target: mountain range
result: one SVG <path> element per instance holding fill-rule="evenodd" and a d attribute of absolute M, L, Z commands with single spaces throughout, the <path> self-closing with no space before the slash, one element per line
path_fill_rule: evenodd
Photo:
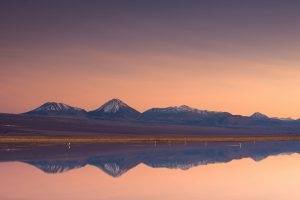
<path fill-rule="evenodd" d="M 279 124 L 289 122 L 298 121 L 300 120 L 288 120 L 277 118 L 271 118 L 264 114 L 257 112 L 250 116 L 234 115 L 228 112 L 220 112 L 196 109 L 185 105 L 161 108 L 151 108 L 142 113 L 125 103 L 119 99 L 111 99 L 98 108 L 94 110 L 89 111 L 62 103 L 52 102 L 48 102 L 42 105 L 37 108 L 23 114 L 27 115 L 38 116 L 68 117 L 74 117 L 72 118 L 83 117 L 95 119 L 122 121 L 127 121 L 148 122 L 157 123 L 180 124 L 210 126 L 229 126 L 242 125 L 259 124 L 263 123 L 268 124 Z"/>
<path fill-rule="evenodd" d="M 300 120 L 273 118 L 261 113 L 257 112 L 249 116 L 237 115 L 226 112 L 209 111 L 190 107 L 186 105 L 165 107 L 166 108 L 153 108 L 140 112 L 119 99 L 112 99 L 95 109 L 90 111 L 62 103 L 54 102 L 48 102 L 30 111 L 19 114 L 0 114 L 0 133 L 36 133 L 54 131 L 61 134 L 90 133 L 108 133 L 121 134 L 125 133 L 134 134 L 175 134 L 179 133 L 184 134 L 240 134 L 291 133 L 300 134 Z"/>

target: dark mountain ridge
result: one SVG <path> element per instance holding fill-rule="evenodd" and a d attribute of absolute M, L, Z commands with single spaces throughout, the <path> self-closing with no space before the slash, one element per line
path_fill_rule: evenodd
<path fill-rule="evenodd" d="M 234 134 L 237 132 L 242 134 L 245 133 L 300 133 L 300 120 L 272 118 L 257 112 L 250 116 L 234 115 L 228 112 L 220 112 L 196 109 L 185 105 L 161 108 L 153 108 L 141 113 L 119 99 L 112 99 L 96 109 L 88 112 L 83 109 L 67 105 L 62 103 L 48 102 L 33 110 L 22 114 L 0 114 L 0 130 L 2 133 L 19 132 L 37 132 L 41 130 L 67 132 L 72 131 L 75 135 L 76 132 L 97 133 L 134 133 L 153 134 L 157 133 L 174 134 L 181 132 L 185 134 L 219 133 L 225 134 L 230 133 Z"/>

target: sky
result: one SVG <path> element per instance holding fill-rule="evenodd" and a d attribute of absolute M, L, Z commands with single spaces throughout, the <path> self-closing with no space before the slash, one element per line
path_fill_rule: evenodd
<path fill-rule="evenodd" d="M 111 98 L 119 98 L 140 111 L 146 110 L 152 107 L 162 107 L 186 104 L 195 108 L 230 112 L 234 114 L 249 115 L 257 111 L 273 116 L 300 118 L 300 1 L 280 0 L 254 0 L 250 1 L 232 0 L 150 0 L 68 0 L 30 0 L 24 1 L 0 0 L 0 112 L 17 113 L 28 111 L 47 101 L 56 101 L 90 110 L 95 109 Z"/>

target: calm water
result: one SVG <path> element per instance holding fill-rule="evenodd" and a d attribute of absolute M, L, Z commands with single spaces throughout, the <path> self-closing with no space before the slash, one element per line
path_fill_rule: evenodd
<path fill-rule="evenodd" d="M 0 200 L 46 200 L 50 199 L 63 200 L 139 200 L 143 199 L 172 200 L 202 199 L 219 200 L 229 199 L 236 200 L 272 200 L 276 199 L 285 200 L 298 200 L 300 195 L 300 155 L 296 152 L 300 152 L 300 142 L 271 142 L 266 143 L 208 143 L 189 145 L 98 145 L 89 145 L 83 146 L 71 145 L 70 149 L 64 145 L 60 146 L 27 147 L 17 146 L 1 146 L 0 151 Z"/>

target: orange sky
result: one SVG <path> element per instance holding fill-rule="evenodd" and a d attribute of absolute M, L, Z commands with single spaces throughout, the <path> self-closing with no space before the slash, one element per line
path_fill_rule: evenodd
<path fill-rule="evenodd" d="M 195 108 L 230 112 L 234 114 L 248 115 L 258 111 L 271 116 L 300 118 L 300 95 L 299 91 L 300 79 L 300 38 L 300 5 L 255 1 L 245 3 L 237 2 L 230 4 L 224 3 L 214 3 L 210 1 L 188 2 L 183 4 L 179 1 L 152 3 L 147 1 L 115 3 L 75 3 L 69 4 L 67 0 L 63 0 L 59 3 L 26 3 L 0 2 L 0 13 L 2 13 L 0 24 L 0 46 L 0 112 L 17 113 L 28 111 L 47 101 L 56 101 L 84 108 L 88 110 L 96 108 L 111 98 L 120 98 L 140 111 L 153 107 L 160 107 L 186 104 Z"/>
<path fill-rule="evenodd" d="M 248 60 L 217 55 L 210 55 L 200 52 L 190 52 L 179 55 L 173 54 L 158 54 L 153 53 L 141 54 L 116 54 L 85 50 L 76 52 L 70 50 L 65 54 L 62 50 L 51 56 L 43 55 L 37 58 L 33 55 L 24 55 L 25 62 L 7 61 L 7 63 L 20 69 L 16 71 L 7 70 L 2 73 L 0 89 L 0 106 L 1 112 L 23 112 L 33 108 L 46 101 L 58 101 L 88 109 L 94 109 L 110 98 L 118 97 L 139 110 L 143 111 L 151 107 L 156 107 L 185 104 L 202 109 L 227 111 L 237 114 L 243 114 L 248 115 L 256 111 L 263 112 L 271 116 L 294 117 L 300 117 L 300 96 L 298 91 L 300 70 L 296 67 L 297 63 L 277 59 L 271 60 L 260 60 L 260 58 Z M 52 67 L 44 69 L 38 66 L 45 62 Z M 29 67 L 34 68 L 34 71 L 26 69 Z M 112 66 L 123 66 L 116 69 Z M 281 69 L 284 64 L 286 70 Z"/>

